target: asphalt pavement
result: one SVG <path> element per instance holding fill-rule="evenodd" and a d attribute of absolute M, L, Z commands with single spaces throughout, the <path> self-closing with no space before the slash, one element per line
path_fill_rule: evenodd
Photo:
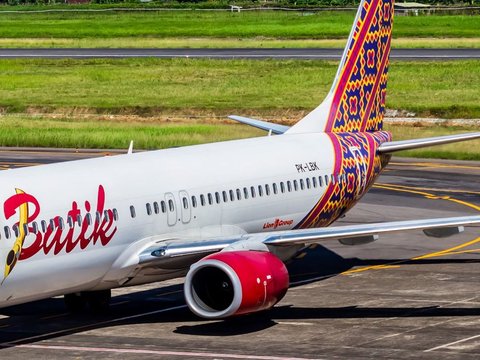
<path fill-rule="evenodd" d="M 140 58 L 144 57 L 165 58 L 201 58 L 224 59 L 265 59 L 269 58 L 280 59 L 300 59 L 339 60 L 344 49 L 320 48 L 281 48 L 277 49 L 245 48 L 221 48 L 204 49 L 196 48 L 163 49 L 119 48 L 112 49 L 92 48 L 36 48 L 31 49 L 23 48 L 7 49 L 0 49 L 0 58 L 49 58 L 53 59 L 74 58 L 78 59 L 87 58 Z M 457 60 L 480 59 L 480 49 L 392 49 L 391 60 Z"/>
<path fill-rule="evenodd" d="M 104 314 L 83 313 L 68 314 L 61 297 L 0 309 L 0 358 L 11 359 L 159 359 L 246 359 L 269 360 L 316 359 L 453 359 L 475 360 L 480 358 L 480 246 L 479 227 L 470 227 L 462 234 L 444 239 L 427 238 L 419 231 L 383 235 L 378 241 L 360 246 L 344 246 L 335 241 L 306 250 L 288 265 L 292 286 L 285 298 L 270 311 L 223 321 L 209 321 L 196 317 L 186 308 L 180 279 L 171 281 L 115 290 L 110 311 Z M 362 223 L 477 214 L 480 210 L 480 163 L 394 158 L 371 191 L 339 223 L 345 225 Z M 2 149 L 0 153 L 1 168 L 6 169 L 99 156 L 111 156 L 123 152 L 44 149 Z"/>

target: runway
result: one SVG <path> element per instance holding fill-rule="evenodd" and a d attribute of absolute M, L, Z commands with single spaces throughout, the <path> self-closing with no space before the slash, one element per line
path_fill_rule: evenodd
<path fill-rule="evenodd" d="M 62 298 L 56 298 L 0 310 L 0 357 L 12 359 L 36 358 L 63 359 L 85 358 L 166 359 L 248 359 L 271 360 L 300 359 L 370 358 L 478 359 L 480 355 L 480 237 L 478 228 L 470 228 L 460 236 L 444 239 L 427 238 L 420 231 L 384 236 L 374 243 L 353 248 L 335 243 L 308 250 L 289 265 L 293 287 L 275 308 L 267 312 L 225 321 L 205 321 L 192 315 L 184 305 L 180 281 L 115 290 L 111 312 L 101 316 L 88 313 L 73 315 L 66 313 Z M 394 158 L 375 186 L 340 223 L 345 224 L 476 214 L 480 211 L 480 162 L 425 161 Z M 113 155 L 117 152 L 95 151 L 75 152 L 26 149 L 11 151 L 0 149 L 0 166 L 4 169 L 96 156 Z"/>
<path fill-rule="evenodd" d="M 52 59 L 73 58 L 77 59 L 92 58 L 140 58 L 144 57 L 167 58 L 201 58 L 224 59 L 265 59 L 269 58 L 280 59 L 308 59 L 331 60 L 339 60 L 344 49 L 312 48 L 294 48 L 262 49 L 256 48 L 232 49 L 203 49 L 197 48 L 187 49 L 183 48 L 179 49 L 105 49 L 96 48 L 92 49 L 78 48 L 72 49 L 46 48 L 28 49 L 0 49 L 0 58 L 48 58 Z M 392 49 L 391 60 L 457 60 L 480 59 L 480 49 Z"/>

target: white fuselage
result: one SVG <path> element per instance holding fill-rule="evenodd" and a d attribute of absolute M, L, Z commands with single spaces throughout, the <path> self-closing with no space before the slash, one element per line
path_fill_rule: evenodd
<path fill-rule="evenodd" d="M 311 210 L 326 189 L 324 176 L 331 177 L 334 166 L 333 148 L 328 135 L 319 133 L 275 136 L 100 158 L 5 171 L 0 172 L 0 201 L 3 206 L 0 217 L 0 271 L 3 276 L 3 265 L 19 234 L 14 225 L 20 221 L 22 211 L 28 213 L 27 233 L 24 237 L 22 255 L 0 287 L 0 307 L 66 293 L 104 287 L 119 287 L 110 273 L 113 265 L 127 248 L 134 249 L 152 237 L 171 239 L 179 234 L 197 239 L 241 233 L 291 229 Z M 161 276 L 157 274 L 157 280 L 179 275 L 174 271 Z M 16 188 L 20 190 L 31 197 L 20 197 Z"/>

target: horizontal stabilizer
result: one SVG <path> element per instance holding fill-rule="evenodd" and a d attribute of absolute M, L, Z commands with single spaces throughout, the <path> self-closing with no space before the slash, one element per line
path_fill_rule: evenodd
<path fill-rule="evenodd" d="M 290 127 L 278 124 L 270 123 L 265 121 L 239 116 L 233 115 L 229 115 L 228 118 L 239 122 L 245 124 L 258 128 L 263 130 L 270 131 L 275 134 L 282 134 L 286 132 L 289 128 Z"/>
<path fill-rule="evenodd" d="M 414 149 L 426 147 L 451 143 L 480 138 L 480 132 L 473 133 L 468 133 L 452 135 L 436 137 L 418 139 L 386 142 L 382 144 L 378 149 L 378 153 L 389 153 L 398 151 Z"/>

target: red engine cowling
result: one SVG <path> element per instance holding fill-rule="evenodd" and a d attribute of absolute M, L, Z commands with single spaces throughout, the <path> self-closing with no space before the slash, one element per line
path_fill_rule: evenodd
<path fill-rule="evenodd" d="M 212 254 L 192 265 L 186 277 L 184 288 L 185 296 L 187 304 L 194 313 L 204 318 L 215 319 L 260 311 L 270 308 L 283 298 L 289 286 L 289 276 L 286 268 L 282 261 L 269 252 L 251 251 L 232 251 Z"/>

